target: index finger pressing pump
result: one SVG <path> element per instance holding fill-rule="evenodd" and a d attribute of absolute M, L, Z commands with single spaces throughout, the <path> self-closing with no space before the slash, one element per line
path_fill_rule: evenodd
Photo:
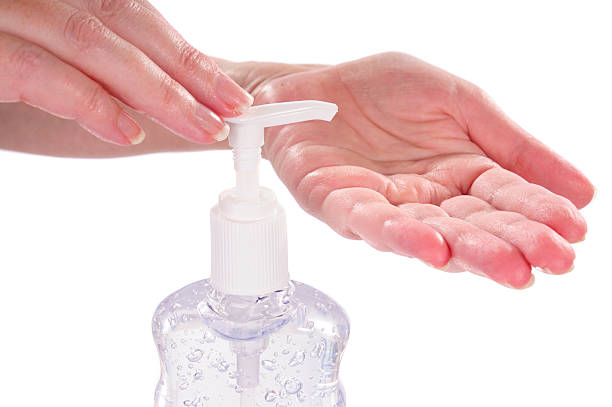
<path fill-rule="evenodd" d="M 341 307 L 328 296 L 309 286 L 289 279 L 287 256 L 287 236 L 285 214 L 271 190 L 260 186 L 258 172 L 265 127 L 315 120 L 330 121 L 338 110 L 335 104 L 317 101 L 299 101 L 255 106 L 239 117 L 226 119 L 230 126 L 229 143 L 233 150 L 236 186 L 221 193 L 217 204 L 211 209 L 211 277 L 187 286 L 170 295 L 158 306 L 153 319 L 153 332 L 161 361 L 161 375 L 155 395 L 155 407 L 345 407 L 345 395 L 338 377 L 339 363 L 349 335 L 349 321 Z"/>

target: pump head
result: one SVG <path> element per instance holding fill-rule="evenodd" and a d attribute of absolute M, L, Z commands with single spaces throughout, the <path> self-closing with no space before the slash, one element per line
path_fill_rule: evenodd
<path fill-rule="evenodd" d="M 218 203 L 211 211 L 211 225 L 212 265 L 211 282 L 214 287 L 228 294 L 241 295 L 261 295 L 285 288 L 288 284 L 286 221 L 283 209 L 278 203 L 272 191 L 259 185 L 259 164 L 261 157 L 261 148 L 264 143 L 264 128 L 312 120 L 321 120 L 330 121 L 338 110 L 335 104 L 319 101 L 296 101 L 255 106 L 239 117 L 225 119 L 230 126 L 229 143 L 233 150 L 237 186 L 220 194 Z"/>

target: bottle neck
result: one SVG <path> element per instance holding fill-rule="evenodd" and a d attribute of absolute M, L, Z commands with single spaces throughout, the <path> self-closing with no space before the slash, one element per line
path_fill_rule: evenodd
<path fill-rule="evenodd" d="M 218 315 L 223 318 L 237 322 L 247 322 L 260 319 L 279 316 L 287 312 L 291 306 L 291 299 L 295 290 L 293 283 L 289 282 L 289 284 L 283 289 L 262 295 L 234 295 L 225 293 L 217 289 L 213 288 L 209 291 L 207 298 L 207 303 L 210 309 Z"/>
<path fill-rule="evenodd" d="M 236 295 L 228 294 L 214 288 L 209 291 L 204 303 L 199 308 L 200 314 L 217 333 L 230 340 L 250 340 L 263 337 L 278 330 L 292 319 L 296 309 L 293 299 L 295 289 L 293 283 L 290 283 L 283 289 L 262 295 Z"/>

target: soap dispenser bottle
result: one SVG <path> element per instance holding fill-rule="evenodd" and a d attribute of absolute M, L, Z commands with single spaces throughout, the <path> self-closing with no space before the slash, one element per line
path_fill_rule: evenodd
<path fill-rule="evenodd" d="M 161 361 L 161 375 L 155 395 L 155 407 L 345 407 L 345 395 L 338 377 L 339 363 L 349 335 L 349 321 L 341 307 L 325 294 L 307 285 L 289 280 L 285 213 L 271 190 L 259 186 L 258 168 L 266 127 L 311 120 L 331 120 L 337 111 L 336 105 L 318 101 L 299 101 L 255 106 L 239 117 L 226 119 L 230 126 L 229 143 L 233 150 L 236 186 L 220 194 L 218 204 L 211 209 L 211 278 L 188 285 L 167 297 L 158 307 L 153 318 L 153 333 Z"/>

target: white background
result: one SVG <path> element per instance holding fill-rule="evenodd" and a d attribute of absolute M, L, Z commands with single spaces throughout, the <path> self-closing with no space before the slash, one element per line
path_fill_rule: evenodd
<path fill-rule="evenodd" d="M 612 406 L 611 264 L 609 242 L 612 172 L 610 166 L 611 69 L 610 42 L 612 35 L 606 1 L 556 2 L 518 1 L 375 1 L 363 6 L 356 1 L 159 1 L 154 2 L 187 39 L 209 54 L 230 59 L 322 63 L 336 63 L 387 50 L 405 51 L 475 82 L 489 92 L 517 122 L 581 168 L 600 190 L 594 202 L 582 212 L 590 224 L 586 242 L 576 245 L 576 270 L 559 278 L 538 273 L 535 286 L 526 291 L 512 291 L 470 274 L 452 275 L 428 268 L 417 261 L 377 252 L 363 243 L 345 240 L 299 208 L 266 162 L 262 169 L 264 183 L 274 188 L 288 211 L 291 276 L 327 292 L 344 306 L 352 319 L 352 332 L 341 370 L 350 406 Z M 150 331 L 150 316 L 159 301 L 176 289 L 209 275 L 208 211 L 219 191 L 233 183 L 229 152 L 163 154 L 124 159 L 98 160 L 56 159 L 0 151 L 0 403 L 4 406 L 152 406 L 153 391 L 160 370 Z"/>

